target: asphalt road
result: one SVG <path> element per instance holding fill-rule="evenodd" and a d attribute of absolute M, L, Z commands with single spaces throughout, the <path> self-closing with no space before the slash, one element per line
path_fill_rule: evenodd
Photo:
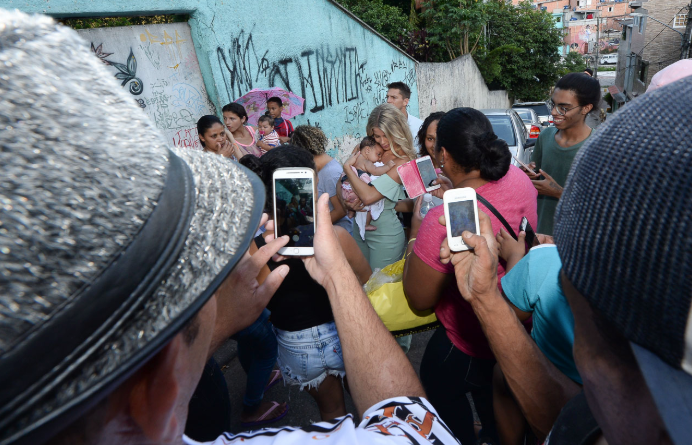
<path fill-rule="evenodd" d="M 297 387 L 285 386 L 281 382 L 265 393 L 265 401 L 289 402 L 289 413 L 282 419 L 264 427 L 297 426 L 306 426 L 321 420 L 316 403 L 308 393 L 299 391 Z M 229 390 L 232 406 L 232 423 L 231 432 L 236 433 L 246 430 L 240 426 L 240 414 L 242 410 L 242 399 L 245 388 L 246 376 L 238 360 L 235 356 L 235 350 L 236 346 L 234 340 L 229 340 L 215 355 L 223 370 Z M 428 341 L 432 335 L 433 331 L 414 335 L 408 357 L 417 373 L 419 372 L 421 360 Z M 346 407 L 349 412 L 356 416 L 356 411 L 350 395 L 346 392 Z"/>

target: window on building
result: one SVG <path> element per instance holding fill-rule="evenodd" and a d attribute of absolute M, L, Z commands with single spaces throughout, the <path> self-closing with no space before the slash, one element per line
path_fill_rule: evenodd
<path fill-rule="evenodd" d="M 639 20 L 639 24 L 638 22 L 639 28 L 639 32 L 640 34 L 644 33 L 645 22 L 645 18 L 644 17 L 640 17 Z"/>
<path fill-rule="evenodd" d="M 639 59 L 637 76 L 640 82 L 646 84 L 646 82 L 648 75 L 649 62 Z"/>
<path fill-rule="evenodd" d="M 675 15 L 675 18 L 673 27 L 676 28 L 682 28 L 686 27 L 688 18 L 687 13 L 680 13 Z"/>
<path fill-rule="evenodd" d="M 613 11 L 613 7 L 608 7 L 608 12 L 612 12 Z"/>

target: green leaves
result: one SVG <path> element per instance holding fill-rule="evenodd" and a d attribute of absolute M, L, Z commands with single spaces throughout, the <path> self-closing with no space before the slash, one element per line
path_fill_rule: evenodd
<path fill-rule="evenodd" d="M 428 0 L 423 3 L 423 11 L 420 16 L 425 19 L 428 37 L 431 43 L 443 47 L 447 53 L 449 61 L 462 55 L 475 52 L 483 32 L 483 28 L 487 22 L 488 18 L 487 12 L 489 3 L 481 0 Z"/>
<path fill-rule="evenodd" d="M 580 53 L 576 52 L 569 52 L 564 58 L 560 66 L 560 77 L 571 72 L 583 72 L 587 67 L 586 63 L 583 57 Z"/>
<path fill-rule="evenodd" d="M 383 3 L 383 0 L 339 0 L 340 3 L 363 21 L 392 42 L 399 42 L 401 37 L 409 32 L 412 28 L 409 18 L 399 7 L 391 6 Z"/>
<path fill-rule="evenodd" d="M 555 27 L 552 15 L 544 11 L 533 9 L 529 2 L 523 2 L 517 8 L 498 1 L 488 1 L 488 16 L 487 33 L 482 42 L 482 49 L 475 52 L 474 57 L 487 82 L 493 87 L 506 89 L 513 98 L 526 101 L 546 99 L 550 89 L 558 79 L 560 58 L 557 48 L 563 44 L 562 31 Z"/>

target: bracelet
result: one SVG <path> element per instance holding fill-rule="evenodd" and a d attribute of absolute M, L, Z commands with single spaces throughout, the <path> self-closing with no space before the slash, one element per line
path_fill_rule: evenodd
<path fill-rule="evenodd" d="M 407 245 L 411 243 L 411 242 L 416 240 L 416 238 L 413 238 L 409 240 L 407 244 Z"/>

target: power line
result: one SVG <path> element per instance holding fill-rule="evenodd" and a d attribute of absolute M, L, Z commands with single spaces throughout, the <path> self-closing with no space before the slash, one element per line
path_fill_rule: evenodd
<path fill-rule="evenodd" d="M 645 48 L 650 44 L 668 28 L 664 27 L 663 27 L 660 32 L 645 45 L 640 51 L 637 55 L 641 55 Z M 669 25 L 673 22 L 678 14 L 680 14 L 683 10 L 687 8 L 687 6 L 684 6 L 675 14 L 673 18 L 668 24 Z M 642 19 L 644 18 L 643 16 Z"/>

